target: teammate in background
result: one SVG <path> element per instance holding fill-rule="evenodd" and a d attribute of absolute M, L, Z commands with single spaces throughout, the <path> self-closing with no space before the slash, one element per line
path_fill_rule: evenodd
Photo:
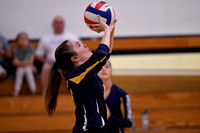
<path fill-rule="evenodd" d="M 36 86 L 34 77 L 33 70 L 36 70 L 34 66 L 33 67 L 34 57 L 34 46 L 30 45 L 29 42 L 28 35 L 25 33 L 23 32 L 18 34 L 16 39 L 18 46 L 14 48 L 13 53 L 13 64 L 16 68 L 15 83 L 14 91 L 13 95 L 16 96 L 18 96 L 21 89 L 21 86 L 23 81 L 23 77 L 25 76 L 27 80 L 29 87 L 31 90 L 32 94 L 35 94 L 36 92 Z"/>
<path fill-rule="evenodd" d="M 53 66 L 50 72 L 49 77 L 45 99 L 45 103 L 47 111 L 51 116 L 54 113 L 56 106 L 60 83 L 62 78 L 61 75 L 65 77 L 68 89 L 70 90 L 73 97 L 76 109 L 75 108 L 76 121 L 75 125 L 73 129 L 73 133 L 104 133 L 104 128 L 110 115 L 107 116 L 106 106 L 103 95 L 104 95 L 104 91 L 103 84 L 102 80 L 98 77 L 97 73 L 101 70 L 102 66 L 106 63 L 112 50 L 114 37 L 114 29 L 116 22 L 113 25 L 109 26 L 103 22 L 99 15 L 98 17 L 100 21 L 100 24 L 95 24 L 93 30 L 97 32 L 105 31 L 100 44 L 93 54 L 90 49 L 84 44 L 78 43 L 80 42 L 70 40 L 68 41 L 64 41 L 56 50 L 55 55 L 56 61 Z"/>
<path fill-rule="evenodd" d="M 110 116 L 108 120 L 108 127 L 106 133 L 124 133 L 124 128 L 126 127 L 130 127 L 134 128 L 133 124 L 134 124 L 132 116 L 131 102 L 129 96 L 125 91 L 114 84 L 113 84 L 111 79 L 112 73 L 111 63 L 108 61 L 102 68 L 99 72 L 98 74 L 99 76 L 103 81 L 105 87 L 104 94 L 104 98 L 108 107 L 108 111 L 110 114 Z"/>
<path fill-rule="evenodd" d="M 42 94 L 44 95 L 45 93 L 48 79 L 48 75 L 51 67 L 52 67 L 55 60 L 54 54 L 56 49 L 63 41 L 67 40 L 71 40 L 80 41 L 79 37 L 76 35 L 70 32 L 64 31 L 65 25 L 63 18 L 60 16 L 56 16 L 53 21 L 53 25 L 52 23 L 53 28 L 53 32 L 47 34 L 40 39 L 38 46 L 36 50 L 36 60 L 42 63 L 42 68 L 40 78 L 41 76 L 41 84 Z"/>

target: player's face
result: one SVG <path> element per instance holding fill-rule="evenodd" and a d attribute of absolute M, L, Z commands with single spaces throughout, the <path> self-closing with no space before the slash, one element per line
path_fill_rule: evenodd
<path fill-rule="evenodd" d="M 80 60 L 80 61 L 85 62 L 86 61 L 91 57 L 92 53 L 90 49 L 88 48 L 86 44 L 83 44 L 77 41 L 70 41 L 72 45 L 73 50 L 76 52 Z"/>
<path fill-rule="evenodd" d="M 99 72 L 98 74 L 101 79 L 104 80 L 109 80 L 107 79 L 111 78 L 112 69 L 110 64 L 108 61 L 102 68 Z"/>

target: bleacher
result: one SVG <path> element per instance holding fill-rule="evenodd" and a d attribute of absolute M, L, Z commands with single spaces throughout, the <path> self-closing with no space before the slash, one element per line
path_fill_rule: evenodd
<path fill-rule="evenodd" d="M 130 95 L 132 105 L 133 115 L 136 129 L 133 132 L 126 128 L 126 133 L 200 133 L 200 76 L 152 76 L 118 75 L 113 75 L 113 82 L 126 90 Z M 74 110 L 74 106 L 72 98 L 66 90 L 63 83 L 62 85 L 58 104 L 55 115 L 53 117 L 49 117 L 46 113 L 44 107 L 44 98 L 41 94 L 40 85 L 40 80 L 37 76 L 36 80 L 37 86 L 37 94 L 32 97 L 26 82 L 23 83 L 23 86 L 19 97 L 15 98 L 10 95 L 13 90 L 14 83 L 14 79 L 9 79 L 0 82 L 0 132 L 5 133 L 11 132 L 16 133 L 70 133 L 75 121 Z M 154 49 L 163 49 L 184 48 L 200 48 L 200 36 L 194 36 L 192 37 L 174 37 L 142 38 L 130 39 L 132 38 L 120 39 L 116 39 L 114 50 L 121 50 Z M 142 120 L 142 110 L 148 110 L 149 122 L 149 130 L 142 130 L 141 126 Z M 93 51 L 97 47 L 91 43 L 98 44 L 99 40 L 83 40 Z M 32 43 L 37 47 L 37 41 Z"/>
<path fill-rule="evenodd" d="M 132 105 L 133 114 L 135 121 L 136 130 L 130 132 L 141 132 L 141 126 L 142 110 L 147 109 L 148 111 L 150 127 L 149 131 L 154 130 L 158 131 L 169 130 L 177 130 L 177 132 L 191 130 L 191 133 L 196 132 L 196 130 L 200 131 L 200 91 L 184 91 L 180 92 L 164 92 L 144 93 L 140 93 L 130 94 Z M 72 98 L 70 95 L 62 94 L 59 98 L 58 106 L 55 114 L 53 117 L 49 117 L 45 112 L 44 105 L 44 96 L 22 96 L 17 98 L 9 97 L 1 97 L 0 100 L 0 116 L 0 132 L 32 132 L 63 131 L 70 131 L 72 128 L 75 121 L 74 112 L 74 107 Z"/>

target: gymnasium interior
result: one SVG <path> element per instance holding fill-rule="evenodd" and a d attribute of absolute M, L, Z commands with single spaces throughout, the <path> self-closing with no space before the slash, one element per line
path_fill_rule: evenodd
<path fill-rule="evenodd" d="M 113 51 L 110 57 L 113 73 L 112 79 L 113 83 L 121 87 L 129 94 L 131 101 L 132 113 L 134 121 L 134 129 L 126 128 L 124 133 L 200 133 L 200 13 L 200 0 L 138 0 L 125 0 L 127 1 L 114 0 L 106 1 L 112 6 L 116 13 L 117 21 Z M 52 19 L 57 15 L 61 15 L 65 19 L 66 25 L 66 29 L 77 34 L 81 39 L 82 43 L 86 44 L 93 51 L 97 48 L 101 38 L 102 33 L 98 34 L 88 28 L 84 21 L 84 12 L 87 5 L 94 1 L 86 0 L 58 0 L 54 1 L 44 0 L 40 1 L 30 0 L 0 0 L 0 33 L 6 37 L 12 50 L 16 45 L 15 37 L 19 32 L 24 31 L 28 33 L 31 45 L 37 48 L 39 40 L 44 34 L 50 32 Z M 4 80 L 0 81 L 0 133 L 71 133 L 75 122 L 74 106 L 73 99 L 66 87 L 65 83 L 62 82 L 56 110 L 54 116 L 49 117 L 45 110 L 44 97 L 41 93 L 40 75 L 35 75 L 37 94 L 32 96 L 25 79 L 19 96 L 14 98 L 11 94 L 14 89 L 14 74 Z M 148 127 L 144 127 L 143 123 L 144 110 L 148 116 Z"/>

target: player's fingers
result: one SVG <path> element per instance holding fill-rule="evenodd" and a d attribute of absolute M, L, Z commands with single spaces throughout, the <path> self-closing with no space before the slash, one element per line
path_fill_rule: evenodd
<path fill-rule="evenodd" d="M 95 27 L 100 27 L 100 24 L 90 24 L 90 26 Z"/>
<path fill-rule="evenodd" d="M 101 28 L 97 27 L 94 27 L 91 29 L 95 30 L 99 30 Z"/>
<path fill-rule="evenodd" d="M 99 14 L 97 15 L 99 20 L 100 24 L 105 24 L 105 23 L 102 19 L 100 15 Z"/>
<path fill-rule="evenodd" d="M 112 27 L 115 27 L 117 20 L 116 18 L 114 22 L 110 27 L 114 28 Z"/>
<path fill-rule="evenodd" d="M 91 28 L 92 30 L 98 33 L 102 32 L 104 30 L 101 28 Z"/>
<path fill-rule="evenodd" d="M 94 31 L 97 29 L 93 27 L 94 28 L 90 28 Z"/>
<path fill-rule="evenodd" d="M 97 14 L 99 20 L 101 23 L 102 20 L 99 14 Z"/>
<path fill-rule="evenodd" d="M 90 29 L 92 29 L 92 30 L 97 32 L 98 30 L 99 32 L 99 28 L 94 28 L 96 27 Z"/>

